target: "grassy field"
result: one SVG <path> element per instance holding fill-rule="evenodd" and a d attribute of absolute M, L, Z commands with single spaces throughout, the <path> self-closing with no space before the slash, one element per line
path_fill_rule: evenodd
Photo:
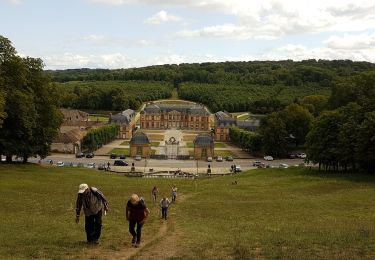
<path fill-rule="evenodd" d="M 221 156 L 223 157 L 232 156 L 233 158 L 234 154 L 232 151 L 228 150 L 215 150 L 214 152 L 215 156 Z"/>
<path fill-rule="evenodd" d="M 153 146 L 159 146 L 160 144 L 160 142 L 158 141 L 154 141 L 150 142 L 150 145 Z"/>
<path fill-rule="evenodd" d="M 107 153 L 109 154 L 113 153 L 118 155 L 123 154 L 127 156 L 131 155 L 130 154 L 130 148 L 115 148 L 113 149 L 109 152 Z"/>
<path fill-rule="evenodd" d="M 119 145 L 129 145 L 130 144 L 130 140 L 127 140 L 123 142 Z"/>
<path fill-rule="evenodd" d="M 89 115 L 89 119 L 90 121 L 99 122 L 108 122 L 109 118 L 108 116 L 100 115 Z"/>
<path fill-rule="evenodd" d="M 179 179 L 152 179 L 130 178 L 87 169 L 52 168 L 35 165 L 0 165 L 0 213 L 2 217 L 0 223 L 0 259 L 37 258 L 81 258 L 91 251 L 85 243 L 84 223 L 83 219 L 77 226 L 74 222 L 74 207 L 78 185 L 84 182 L 100 188 L 109 200 L 110 210 L 107 216 L 103 217 L 102 243 L 93 252 L 92 259 L 108 259 L 130 251 L 130 237 L 123 214 L 123 209 L 127 199 L 134 192 L 146 198 L 151 214 L 143 230 L 144 248 L 138 252 L 134 251 L 133 260 L 143 255 L 143 259 L 163 253 L 161 259 L 165 259 L 165 255 L 169 255 L 169 259 L 341 259 L 375 259 L 375 176 L 322 174 L 314 170 L 302 169 L 294 169 L 282 170 L 278 169 L 256 170 L 231 176 L 197 180 Z M 177 203 L 171 206 L 166 234 L 157 239 L 152 240 L 165 222 L 160 219 L 158 205 L 150 202 L 150 191 L 155 184 L 161 193 L 169 195 L 171 184 L 175 184 L 179 189 Z M 233 185 L 234 179 L 239 184 Z"/>
<path fill-rule="evenodd" d="M 148 134 L 149 139 L 152 141 L 163 141 L 164 139 L 164 135 L 158 134 Z"/>

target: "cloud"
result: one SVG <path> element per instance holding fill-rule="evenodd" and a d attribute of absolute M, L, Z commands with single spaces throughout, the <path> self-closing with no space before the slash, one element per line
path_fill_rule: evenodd
<path fill-rule="evenodd" d="M 177 22 L 182 20 L 180 17 L 173 15 L 167 13 L 166 11 L 162 10 L 150 17 L 145 20 L 144 23 L 151 24 L 159 24 L 169 22 Z"/>
<path fill-rule="evenodd" d="M 371 34 L 363 33 L 365 34 L 360 34 L 354 35 L 346 34 L 343 36 L 332 36 L 327 39 L 327 40 L 323 42 L 325 43 L 327 47 L 334 49 L 343 50 L 360 50 L 373 49 L 375 45 L 375 34 Z"/>
<path fill-rule="evenodd" d="M 121 68 L 127 67 L 126 68 L 134 66 L 133 60 L 126 55 L 119 53 L 106 54 L 96 55 L 86 55 L 69 53 L 65 53 L 61 55 L 46 56 L 41 59 L 43 59 L 47 69 L 55 69 L 78 68 L 106 68 L 110 69 Z"/>

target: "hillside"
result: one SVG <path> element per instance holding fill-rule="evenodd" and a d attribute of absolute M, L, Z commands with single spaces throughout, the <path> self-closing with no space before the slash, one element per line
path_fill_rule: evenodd
<path fill-rule="evenodd" d="M 372 199 L 375 195 L 375 176 L 352 175 L 320 174 L 314 170 L 293 169 L 283 170 L 276 169 L 256 170 L 233 176 L 210 179 L 187 180 L 151 179 L 129 178 L 86 169 L 68 169 L 44 167 L 33 165 L 0 165 L 0 195 L 2 220 L 0 224 L 0 258 L 72 258 L 89 257 L 99 259 L 115 257 L 120 258 L 149 259 L 152 255 L 164 260 L 168 257 L 175 259 L 237 259 L 260 258 L 329 259 L 373 259 L 375 255 L 375 227 L 374 220 L 375 205 Z M 84 243 L 85 237 L 83 220 L 78 226 L 74 222 L 74 206 L 78 185 L 84 181 L 103 190 L 110 204 L 110 212 L 103 218 L 102 245 L 92 249 Z M 123 212 L 126 199 L 134 192 L 144 196 L 152 213 L 143 229 L 144 245 L 141 251 L 130 247 L 130 238 Z M 170 217 L 167 222 L 160 219 L 158 206 L 150 202 L 150 191 L 155 184 L 162 194 L 169 194 L 171 184 L 176 184 L 179 190 L 176 204 L 170 208 Z M 236 179 L 237 185 L 231 184 Z"/>

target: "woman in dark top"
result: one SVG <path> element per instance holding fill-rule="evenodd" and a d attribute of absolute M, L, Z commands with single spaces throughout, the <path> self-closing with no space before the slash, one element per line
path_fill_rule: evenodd
<path fill-rule="evenodd" d="M 132 243 L 135 247 L 139 247 L 141 241 L 141 237 L 142 227 L 144 223 L 150 212 L 149 210 L 146 206 L 143 198 L 139 198 L 137 194 L 133 194 L 128 201 L 126 205 L 125 215 L 127 220 L 128 222 L 129 220 L 129 232 L 131 233 L 132 237 Z M 137 226 L 136 231 L 135 230 L 135 226 Z"/>

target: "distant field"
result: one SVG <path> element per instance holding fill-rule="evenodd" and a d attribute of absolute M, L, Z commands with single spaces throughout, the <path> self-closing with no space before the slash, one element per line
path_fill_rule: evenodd
<path fill-rule="evenodd" d="M 149 145 L 154 146 L 159 146 L 160 144 L 160 142 L 153 141 L 149 143 L 151 144 Z"/>
<path fill-rule="evenodd" d="M 164 139 L 164 135 L 154 134 L 148 134 L 148 138 L 152 141 L 163 141 Z"/>
<path fill-rule="evenodd" d="M 188 142 L 189 141 L 193 141 L 195 139 L 196 135 L 184 135 L 183 137 L 183 141 Z"/>
<path fill-rule="evenodd" d="M 227 147 L 225 143 L 219 142 L 215 142 L 215 148 L 226 148 Z"/>
<path fill-rule="evenodd" d="M 130 140 L 127 140 L 123 142 L 119 145 L 129 145 L 130 144 Z"/>
<path fill-rule="evenodd" d="M 220 156 L 225 157 L 230 156 L 234 157 L 234 153 L 232 151 L 226 150 L 216 150 L 214 151 L 215 155 L 216 156 Z"/>
<path fill-rule="evenodd" d="M 47 167 L 35 165 L 0 165 L 0 213 L 2 217 L 0 224 L 0 259 L 29 259 L 33 258 L 54 259 L 68 258 L 73 259 L 123 259 L 126 254 L 133 253 L 132 259 L 148 259 L 157 255 L 163 260 L 167 255 L 169 259 L 375 259 L 375 227 L 374 218 L 375 176 L 354 174 L 324 174 L 310 169 L 261 169 L 230 176 L 196 180 L 184 179 L 154 179 L 130 178 L 88 169 Z M 110 209 L 108 215 L 103 217 L 103 226 L 101 244 L 93 249 L 85 244 L 84 217 L 78 225 L 74 223 L 74 207 L 78 186 L 81 182 L 100 188 L 108 198 Z M 143 229 L 143 239 L 144 247 L 138 251 L 132 250 L 123 211 L 127 198 L 135 192 L 144 197 L 151 213 Z M 177 203 L 171 205 L 169 221 L 161 221 L 158 203 L 151 203 L 149 194 L 153 186 L 157 186 L 161 194 L 169 195 L 172 183 L 178 187 Z M 236 180 L 237 184 L 231 184 Z"/>

